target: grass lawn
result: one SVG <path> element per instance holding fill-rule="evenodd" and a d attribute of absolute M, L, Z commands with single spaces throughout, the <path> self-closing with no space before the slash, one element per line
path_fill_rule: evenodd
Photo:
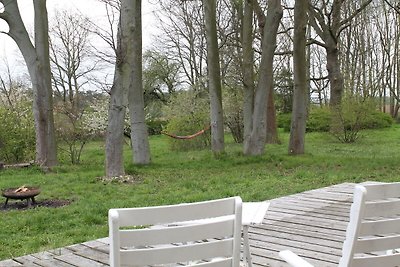
<path fill-rule="evenodd" d="M 0 172 L 0 188 L 18 187 L 22 185 L 31 185 L 40 186 L 42 192 L 36 200 L 53 199 L 67 199 L 73 201 L 70 205 L 59 208 L 47 208 L 43 207 L 26 210 L 1 211 L 0 229 L 0 260 L 108 236 L 107 213 L 110 207 L 133 207 L 197 201 L 239 195 L 246 201 L 266 200 L 307 190 L 344 182 L 360 182 L 369 180 L 382 181 L 400 181 L 400 126 L 396 125 L 388 129 L 362 132 L 363 137 L 354 144 L 341 144 L 328 134 L 320 133 L 306 134 L 306 154 L 301 156 L 287 156 L 288 133 L 280 133 L 281 145 L 268 145 L 264 156 L 256 157 L 244 157 L 241 153 L 241 145 L 236 144 L 228 137 L 226 141 L 226 154 L 216 160 L 209 151 L 171 152 L 168 146 L 168 136 L 151 136 L 152 165 L 139 167 L 129 163 L 131 156 L 126 146 L 126 172 L 138 178 L 135 184 L 104 183 L 95 178 L 104 175 L 104 146 L 102 142 L 92 142 L 86 148 L 82 157 L 82 164 L 73 166 L 63 162 L 50 173 L 44 174 L 37 168 L 6 170 Z"/>

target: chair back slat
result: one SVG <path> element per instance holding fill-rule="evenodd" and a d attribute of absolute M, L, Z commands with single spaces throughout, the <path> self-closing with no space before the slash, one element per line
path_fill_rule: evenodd
<path fill-rule="evenodd" d="M 372 217 L 386 217 L 390 216 L 394 214 L 399 214 L 400 212 L 400 199 L 390 199 L 386 201 L 374 202 L 367 202 L 366 205 L 366 210 L 364 216 L 365 218 Z"/>
<path fill-rule="evenodd" d="M 110 263 L 110 267 L 129 266 L 140 266 L 169 264 L 176 265 L 195 265 L 207 267 L 239 267 L 240 258 L 242 203 L 240 197 L 233 197 L 224 199 L 175 205 L 153 207 L 113 209 L 109 210 Z"/>
<path fill-rule="evenodd" d="M 232 258 L 226 258 L 222 259 L 215 259 L 211 261 L 206 262 L 202 262 L 196 263 L 192 262 L 190 266 L 193 267 L 228 267 L 232 266 Z"/>
<path fill-rule="evenodd" d="M 123 265 L 140 266 L 177 263 L 190 264 L 194 261 L 198 261 L 220 257 L 231 257 L 233 248 L 233 239 L 228 239 L 224 240 L 217 240 L 208 242 L 196 243 L 192 243 L 184 245 L 175 245 L 177 246 L 169 245 L 154 248 L 142 249 L 136 249 L 121 251 L 121 264 Z"/>
<path fill-rule="evenodd" d="M 396 218 L 392 219 L 389 218 L 387 219 L 372 221 L 366 221 L 362 222 L 359 235 L 363 236 L 376 235 L 390 234 L 391 233 L 400 232 L 400 218 Z"/>
<path fill-rule="evenodd" d="M 186 242 L 206 239 L 211 237 L 216 238 L 222 238 L 232 236 L 234 228 L 234 221 L 235 217 L 232 215 L 230 216 L 226 216 L 221 220 L 210 221 L 210 223 L 203 223 L 200 221 L 190 221 L 183 225 L 171 226 L 167 225 L 154 229 L 150 228 L 131 230 L 120 230 L 120 242 L 122 247 L 135 246 L 148 246 L 158 244 L 162 244 L 181 243 Z M 190 225 L 190 223 L 194 224 L 196 225 Z"/>
<path fill-rule="evenodd" d="M 353 260 L 351 267 L 395 267 L 399 266 L 400 258 L 400 254 L 392 254 L 394 255 L 389 255 L 371 256 L 365 255 L 365 256 L 361 258 L 357 258 Z"/>
<path fill-rule="evenodd" d="M 357 185 L 354 192 L 354 196 L 350 214 L 350 220 L 346 234 L 346 239 L 343 246 L 343 254 L 339 264 L 340 267 L 355 266 L 361 266 L 365 267 L 372 266 L 399 266 L 400 260 L 400 254 L 390 252 L 397 251 L 400 247 L 400 183 L 383 183 L 381 184 L 373 184 Z"/>
<path fill-rule="evenodd" d="M 215 200 L 208 203 L 204 202 L 192 203 L 188 203 L 176 205 L 162 206 L 138 208 L 133 208 L 119 209 L 119 221 L 120 227 L 135 225 L 150 225 L 167 224 L 182 221 L 198 220 L 208 218 L 230 215 L 234 213 L 234 208 L 231 203 L 220 200 Z"/>
<path fill-rule="evenodd" d="M 384 183 L 370 184 L 366 185 L 368 188 L 368 193 L 366 197 L 366 201 L 381 199 L 397 198 L 400 197 L 400 182 L 395 182 L 397 183 Z M 387 185 L 389 184 L 390 186 Z"/>
<path fill-rule="evenodd" d="M 396 248 L 400 248 L 400 235 L 396 234 L 395 236 L 388 236 L 384 237 L 380 236 L 371 236 L 367 238 L 359 240 L 358 239 L 355 245 L 354 252 L 355 253 L 369 253 L 379 251 L 385 251 Z"/>

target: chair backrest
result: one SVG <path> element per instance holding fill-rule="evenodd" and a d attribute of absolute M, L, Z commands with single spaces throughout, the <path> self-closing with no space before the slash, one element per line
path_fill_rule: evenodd
<path fill-rule="evenodd" d="M 175 205 L 150 207 L 113 209 L 109 210 L 110 265 L 111 267 L 126 266 L 165 265 L 171 266 L 178 265 L 192 265 L 216 267 L 238 267 L 240 262 L 242 199 L 238 197 L 223 199 L 193 203 Z"/>
<path fill-rule="evenodd" d="M 355 189 L 353 202 L 350 214 L 350 220 L 346 234 L 346 239 L 343 246 L 342 257 L 339 264 L 340 267 L 373 267 L 382 266 L 389 267 L 400 266 L 400 254 L 398 253 L 400 246 L 400 183 L 383 183 L 381 184 L 373 184 L 357 185 Z"/>

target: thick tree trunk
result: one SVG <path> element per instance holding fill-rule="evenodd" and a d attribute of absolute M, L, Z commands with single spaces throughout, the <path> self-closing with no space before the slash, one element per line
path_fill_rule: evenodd
<path fill-rule="evenodd" d="M 344 88 L 344 82 L 343 78 L 340 64 L 339 59 L 339 51 L 338 47 L 339 43 L 339 34 L 341 19 L 341 8 L 344 2 L 343 0 L 334 0 L 332 5 L 331 26 L 331 31 L 324 31 L 327 57 L 327 62 L 328 78 L 330 82 L 331 87 L 330 94 L 330 105 L 332 108 L 336 108 L 340 106 L 341 101 Z"/>
<path fill-rule="evenodd" d="M 25 60 L 31 80 L 34 94 L 33 111 L 35 121 L 36 143 L 36 162 L 42 166 L 51 167 L 57 164 L 57 154 L 53 113 L 53 100 L 51 82 L 51 75 L 49 54 L 48 21 L 46 5 L 46 0 L 33 0 L 35 16 L 34 24 L 35 32 L 35 45 L 33 45 L 30 39 L 21 17 L 17 2 L 13 0 L 2 0 L 1 2 L 5 8 L 4 12 L 0 14 L 0 18 L 6 21 L 9 26 L 9 30 L 8 34 L 17 44 Z"/>
<path fill-rule="evenodd" d="M 271 86 L 269 89 L 269 93 L 267 105 L 267 119 L 266 126 L 267 124 L 266 139 L 266 143 L 269 144 L 275 144 L 279 143 L 277 127 L 276 114 L 275 104 L 274 97 L 274 88 Z"/>
<path fill-rule="evenodd" d="M 124 0 L 121 3 L 120 19 L 118 33 L 118 41 L 116 55 L 115 75 L 111 95 L 106 142 L 106 175 L 109 177 L 124 175 L 123 145 L 124 131 L 124 122 L 127 104 L 129 107 L 131 123 L 131 136 L 133 152 L 133 161 L 138 164 L 146 164 L 150 162 L 150 155 L 147 128 L 144 117 L 144 107 L 142 77 L 142 63 L 141 16 L 141 0 L 132 1 Z"/>
<path fill-rule="evenodd" d="M 204 11 L 207 46 L 207 56 L 208 78 L 208 82 L 210 98 L 211 139 L 212 152 L 216 153 L 224 152 L 224 125 L 223 118 L 222 99 L 221 86 L 220 67 L 216 23 L 216 0 L 203 0 L 204 7 Z"/>
<path fill-rule="evenodd" d="M 304 154 L 305 132 L 306 128 L 307 108 L 309 93 L 307 85 L 307 75 L 306 52 L 306 33 L 308 0 L 295 0 L 294 17 L 294 40 L 293 44 L 294 46 L 293 50 L 294 72 L 294 88 L 293 105 L 290 136 L 289 147 L 289 154 Z"/>
<path fill-rule="evenodd" d="M 129 107 L 131 126 L 131 136 L 133 152 L 133 162 L 137 164 L 150 164 L 150 149 L 148 137 L 148 129 L 145 121 L 143 87 L 142 78 L 142 36 L 141 13 L 141 0 L 134 0 L 132 1 L 122 1 L 124 6 L 130 15 L 130 21 L 122 27 L 127 27 L 125 31 L 128 43 L 127 44 L 128 60 L 131 73 L 127 78 L 128 86 L 128 91 Z"/>
<path fill-rule="evenodd" d="M 252 45 L 253 43 L 253 8 L 251 0 L 245 0 L 244 6 L 243 25 L 243 39 L 242 43 L 243 49 L 243 67 L 242 65 L 243 73 L 243 81 L 244 87 L 243 98 L 244 96 L 243 105 L 243 111 L 244 133 L 244 147 L 247 147 L 249 142 L 252 128 L 252 120 L 254 101 L 254 73 L 253 69 L 254 53 Z"/>
<path fill-rule="evenodd" d="M 330 44 L 327 43 L 327 47 L 326 51 L 327 55 L 327 62 L 328 78 L 330 82 L 331 87 L 330 94 L 330 106 L 334 108 L 340 106 L 341 101 L 344 88 L 344 82 L 340 66 L 339 59 L 339 53 L 336 42 Z"/>
<path fill-rule="evenodd" d="M 122 85 L 117 65 L 114 77 L 113 85 L 111 89 L 110 101 L 108 115 L 108 122 L 106 136 L 106 146 L 105 144 L 106 158 L 105 164 L 106 166 L 106 177 L 113 177 L 120 176 L 125 174 L 124 169 L 123 147 L 124 143 L 124 121 L 126 112 L 127 100 L 127 94 L 126 89 Z"/>
<path fill-rule="evenodd" d="M 260 155 L 264 153 L 266 140 L 266 119 L 267 113 L 266 109 L 270 90 L 273 85 L 273 61 L 276 44 L 277 31 L 283 14 L 282 8 L 280 0 L 270 0 L 268 8 L 262 43 L 262 56 L 259 71 L 260 75 L 255 95 L 253 118 L 253 127 L 248 144 L 244 148 L 244 155 Z"/>
<path fill-rule="evenodd" d="M 35 114 L 36 131 L 36 161 L 46 166 L 50 167 L 57 164 L 57 156 L 55 132 L 53 113 L 53 99 L 51 81 L 51 75 L 49 51 L 48 20 L 46 5 L 46 0 L 34 0 L 35 20 L 35 44 L 37 56 L 36 72 L 37 82 L 37 95 L 34 101 L 34 110 L 37 110 L 37 114 Z"/>

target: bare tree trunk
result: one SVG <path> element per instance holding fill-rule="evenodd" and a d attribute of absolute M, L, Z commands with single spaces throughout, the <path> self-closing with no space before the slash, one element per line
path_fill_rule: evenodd
<path fill-rule="evenodd" d="M 122 35 L 122 22 L 125 22 L 127 14 L 120 11 L 120 17 L 117 34 L 117 43 L 114 50 L 116 58 L 113 84 L 110 91 L 110 100 L 108 114 L 108 122 L 106 134 L 106 138 L 105 151 L 106 155 L 105 164 L 106 177 L 115 177 L 125 175 L 124 166 L 123 150 L 124 140 L 124 125 L 127 103 L 127 87 L 122 84 L 122 78 L 130 74 L 125 74 L 127 67 L 127 58 L 126 56 L 127 50 L 126 46 L 127 42 Z M 124 21 L 122 21 L 122 17 L 124 14 Z M 114 41 L 110 44 L 114 45 Z"/>
<path fill-rule="evenodd" d="M 131 72 L 129 76 L 124 78 L 128 84 L 128 89 L 129 109 L 131 125 L 131 136 L 133 152 L 133 162 L 137 164 L 150 164 L 150 149 L 148 137 L 148 129 L 145 121 L 143 88 L 142 75 L 142 34 L 141 11 L 141 0 L 134 0 L 132 1 L 122 1 L 122 8 L 121 12 L 126 12 L 128 21 L 122 25 L 123 31 L 126 35 L 128 58 L 128 64 Z"/>
<path fill-rule="evenodd" d="M 211 118 L 211 141 L 212 151 L 215 153 L 219 153 L 224 152 L 224 132 L 223 119 L 222 98 L 221 87 L 220 66 L 217 36 L 216 21 L 216 0 L 203 0 L 204 8 L 204 12 L 206 33 L 207 47 L 208 82 L 210 98 Z"/>
<path fill-rule="evenodd" d="M 277 127 L 276 114 L 275 104 L 274 97 L 274 89 L 272 85 L 269 89 L 269 93 L 267 105 L 267 119 L 266 126 L 267 124 L 266 137 L 266 143 L 269 144 L 275 144 L 279 143 Z"/>
<path fill-rule="evenodd" d="M 250 138 L 252 127 L 252 120 L 254 101 L 254 72 L 253 67 L 254 53 L 252 45 L 253 43 L 253 8 L 251 0 L 245 0 L 244 6 L 243 25 L 243 67 L 244 98 L 243 103 L 243 110 L 244 132 L 244 147 L 247 147 Z"/>
<path fill-rule="evenodd" d="M 120 66 L 116 66 L 113 84 L 110 94 L 111 94 L 108 115 L 108 122 L 106 136 L 106 143 L 105 147 L 106 155 L 106 159 L 105 163 L 106 167 L 106 177 L 113 177 L 120 176 L 125 174 L 124 169 L 123 147 L 124 143 L 124 121 L 126 112 L 127 100 L 127 93 L 126 88 L 122 86 L 119 70 Z M 117 49 L 121 48 L 119 41 Z"/>
<path fill-rule="evenodd" d="M 262 56 L 259 71 L 260 75 L 255 95 L 253 118 L 253 127 L 249 141 L 244 148 L 244 155 L 259 155 L 264 153 L 266 140 L 266 120 L 267 113 L 266 109 L 268 101 L 270 89 L 273 85 L 273 61 L 276 44 L 277 31 L 283 14 L 282 8 L 280 0 L 270 0 L 269 2 L 266 20 L 262 42 Z"/>
<path fill-rule="evenodd" d="M 133 154 L 133 161 L 138 164 L 148 164 L 150 161 L 150 154 L 147 127 L 145 122 L 142 77 L 142 43 L 141 20 L 141 0 L 132 1 L 126 0 L 122 0 L 121 3 L 119 24 L 117 38 L 115 73 L 113 85 L 111 91 L 106 142 L 106 175 L 110 177 L 124 175 L 123 144 L 125 111 L 129 101 L 129 107 L 131 123 L 131 135 Z"/>
<path fill-rule="evenodd" d="M 330 96 L 330 103 L 331 107 L 337 107 L 340 105 L 344 88 L 344 82 L 340 66 L 339 59 L 339 51 L 337 47 L 337 43 L 335 42 L 328 45 L 326 50 L 327 54 L 327 63 L 328 77 L 331 85 Z"/>
<path fill-rule="evenodd" d="M 33 0 L 35 16 L 34 26 L 35 30 L 35 45 L 33 45 L 30 39 L 21 17 L 17 2 L 13 0 L 0 0 L 4 7 L 4 12 L 0 14 L 0 18 L 7 22 L 9 29 L 8 35 L 16 42 L 25 60 L 31 80 L 34 94 L 33 111 L 35 121 L 36 141 L 36 162 L 43 166 L 51 167 L 57 164 L 57 154 L 53 113 L 53 100 L 51 82 L 51 75 L 49 53 L 48 22 L 46 4 L 46 0 Z"/>
<path fill-rule="evenodd" d="M 294 10 L 294 36 L 293 47 L 294 75 L 294 86 L 293 107 L 291 125 L 289 147 L 289 154 L 303 154 L 304 152 L 305 135 L 307 112 L 307 106 L 309 93 L 307 85 L 307 75 L 306 52 L 306 33 L 308 0 L 296 0 Z"/>
<path fill-rule="evenodd" d="M 268 99 L 266 103 L 266 142 L 271 144 L 279 142 L 278 137 L 276 117 L 275 103 L 274 98 L 274 89 L 273 84 L 267 88 L 268 92 Z M 248 1 L 255 5 L 254 8 L 257 17 L 258 23 L 260 30 L 262 38 L 264 34 L 264 29 L 266 21 L 266 18 L 263 11 L 260 6 L 258 0 L 250 0 Z M 246 152 L 248 144 L 245 143 L 244 147 Z M 264 75 L 261 72 L 260 75 Z"/>

